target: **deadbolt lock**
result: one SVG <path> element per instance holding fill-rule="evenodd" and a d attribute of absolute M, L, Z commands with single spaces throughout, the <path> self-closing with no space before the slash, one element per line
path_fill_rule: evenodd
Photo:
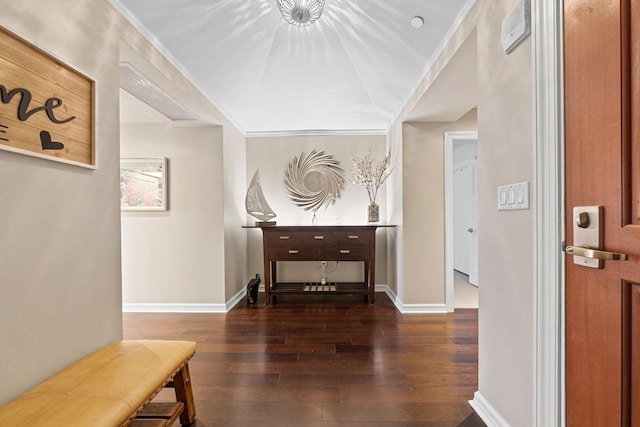
<path fill-rule="evenodd" d="M 590 224 L 589 216 L 588 212 L 586 212 L 582 211 L 581 213 L 580 211 L 576 217 L 576 225 L 580 228 L 588 228 Z"/>

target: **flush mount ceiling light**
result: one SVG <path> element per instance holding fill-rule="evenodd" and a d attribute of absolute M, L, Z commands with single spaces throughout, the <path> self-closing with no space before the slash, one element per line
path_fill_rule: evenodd
<path fill-rule="evenodd" d="M 314 23 L 322 14 L 324 6 L 324 0 L 278 0 L 278 7 L 284 19 L 291 24 L 298 27 L 307 27 Z"/>

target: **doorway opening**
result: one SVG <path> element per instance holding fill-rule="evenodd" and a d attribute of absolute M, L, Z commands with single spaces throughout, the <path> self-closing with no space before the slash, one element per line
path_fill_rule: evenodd
<path fill-rule="evenodd" d="M 479 281 L 478 276 L 478 237 L 477 204 L 477 131 L 444 132 L 445 176 L 445 301 L 448 311 L 452 312 L 455 308 L 478 308 Z"/>

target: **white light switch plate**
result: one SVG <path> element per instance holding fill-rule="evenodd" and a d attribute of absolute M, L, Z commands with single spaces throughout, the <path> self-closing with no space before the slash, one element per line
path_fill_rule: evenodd
<path fill-rule="evenodd" d="M 498 210 L 524 210 L 529 209 L 529 181 L 520 183 L 502 186 L 499 186 L 497 190 L 498 206 Z"/>

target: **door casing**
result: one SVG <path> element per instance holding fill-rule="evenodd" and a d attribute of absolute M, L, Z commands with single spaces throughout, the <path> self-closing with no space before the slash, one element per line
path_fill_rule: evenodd
<path fill-rule="evenodd" d="M 564 139 L 563 32 L 563 0 L 542 1 L 534 0 L 531 4 L 534 108 L 533 112 L 534 166 L 533 188 L 534 212 L 534 296 L 535 300 L 534 315 L 535 360 L 534 426 L 561 426 L 565 424 L 565 351 L 564 318 L 565 262 L 561 247 L 565 235 L 564 224 Z"/>

